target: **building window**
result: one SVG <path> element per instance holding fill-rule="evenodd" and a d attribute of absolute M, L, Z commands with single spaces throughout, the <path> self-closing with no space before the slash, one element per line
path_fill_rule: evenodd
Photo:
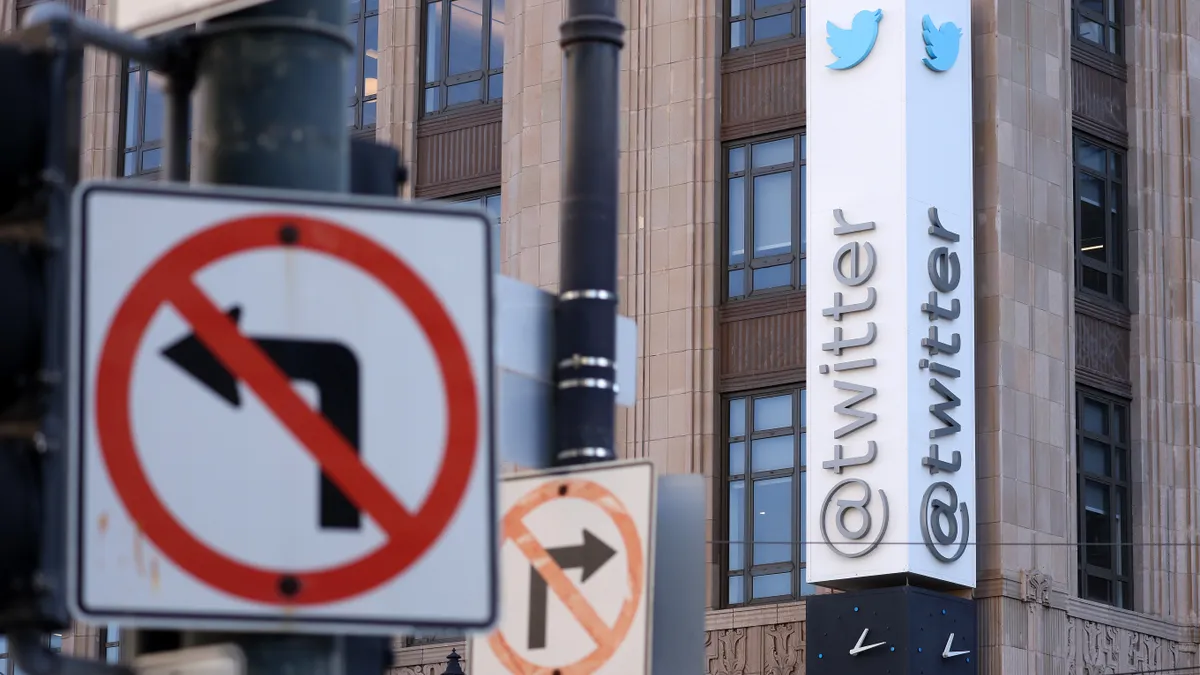
<path fill-rule="evenodd" d="M 349 105 L 346 124 L 351 128 L 366 129 L 375 127 L 377 114 L 378 70 L 379 0 L 349 0 L 350 23 L 347 29 L 348 36 L 356 45 L 355 56 L 348 64 L 348 83 Z"/>
<path fill-rule="evenodd" d="M 771 41 L 789 38 L 805 34 L 805 0 L 728 0 L 727 10 L 729 19 L 728 44 L 730 50 L 742 48 Z"/>
<path fill-rule="evenodd" d="M 1077 396 L 1077 436 L 1080 597 L 1129 609 L 1133 607 L 1132 578 L 1132 529 L 1129 492 L 1130 468 L 1128 433 L 1128 408 L 1124 403 L 1102 396 L 1080 391 Z"/>
<path fill-rule="evenodd" d="M 403 637 L 401 642 L 404 647 L 439 644 L 460 641 L 464 639 L 464 633 L 451 629 L 434 630 L 423 631 L 409 635 Z"/>
<path fill-rule="evenodd" d="M 100 630 L 99 643 L 103 657 L 108 664 L 118 664 L 120 661 L 120 630 L 118 625 L 110 624 Z"/>
<path fill-rule="evenodd" d="M 424 49 L 424 113 L 429 114 L 467 105 L 500 100 L 502 96 L 505 24 L 505 0 L 435 0 L 425 2 Z"/>
<path fill-rule="evenodd" d="M 1118 56 L 1123 55 L 1123 18 L 1124 0 L 1073 0 L 1072 7 L 1076 39 L 1086 44 L 1092 45 Z"/>
<path fill-rule="evenodd" d="M 805 391 L 799 387 L 728 398 L 725 404 L 726 451 L 725 456 L 727 536 L 725 600 L 727 605 L 735 605 L 786 600 L 813 593 L 816 589 L 805 581 L 803 506 L 806 474 Z"/>
<path fill-rule="evenodd" d="M 491 239 L 493 270 L 498 274 L 500 269 L 500 256 L 501 246 L 500 231 L 501 209 L 501 196 L 499 191 L 465 198 L 458 198 L 451 200 L 456 203 L 476 206 L 485 209 L 492 219 L 492 235 Z"/>
<path fill-rule="evenodd" d="M 126 177 L 133 176 L 143 176 L 155 178 L 160 174 L 164 161 L 165 93 L 165 76 L 144 67 L 135 61 L 129 61 L 126 70 L 122 134 L 122 148 L 121 175 Z"/>
<path fill-rule="evenodd" d="M 734 299 L 799 288 L 804 285 L 806 277 L 805 246 L 805 136 L 800 134 L 726 147 L 727 188 L 726 193 L 727 270 L 726 285 L 727 298 Z"/>
<path fill-rule="evenodd" d="M 1076 210 L 1075 214 L 1077 251 L 1076 258 L 1076 287 L 1095 293 L 1122 304 L 1126 302 L 1125 247 L 1126 232 L 1123 185 L 1123 153 L 1076 135 L 1075 142 L 1075 176 Z"/>
<path fill-rule="evenodd" d="M 25 675 L 25 671 L 18 666 L 14 655 L 9 648 L 8 637 L 0 633 L 0 675 Z M 52 634 L 42 638 L 43 646 L 49 647 L 54 653 L 61 653 L 62 649 L 62 634 Z"/>

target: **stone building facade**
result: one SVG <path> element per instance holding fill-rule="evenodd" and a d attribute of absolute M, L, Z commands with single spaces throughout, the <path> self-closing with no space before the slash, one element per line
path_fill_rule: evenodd
<path fill-rule="evenodd" d="M 1200 561 L 1191 548 L 1200 537 L 1200 462 L 1197 458 L 1200 386 L 1200 242 L 1192 197 L 1200 192 L 1200 171 L 1192 172 L 1193 107 L 1200 103 L 1200 0 L 973 0 L 977 327 L 977 458 L 979 669 L 984 674 L 1089 675 L 1200 669 Z M 802 476 L 805 296 L 803 234 L 805 99 L 805 0 L 620 0 L 620 15 L 628 30 L 621 66 L 621 311 L 639 322 L 638 403 L 618 416 L 624 456 L 652 459 L 662 471 L 700 473 L 710 479 L 709 573 L 706 662 L 709 675 L 798 675 L 806 670 L 805 584 L 800 546 L 759 566 L 737 542 L 767 533 L 799 533 Z M 406 197 L 477 201 L 497 215 L 503 273 L 548 289 L 557 286 L 563 62 L 556 41 L 564 0 L 349 0 L 360 48 L 347 101 L 352 132 L 401 146 L 411 165 Z M 162 127 L 154 75 L 110 56 L 88 53 L 82 164 L 87 177 L 155 175 Z M 463 652 L 461 637 L 398 637 L 397 672 L 440 675 L 451 647 Z M 98 655 L 120 648 L 116 630 L 81 626 L 61 639 L 63 650 Z M 793 443 L 788 458 L 759 475 L 737 454 L 757 442 Z M 783 232 L 791 250 L 769 261 L 750 254 L 756 230 Z M 744 164 L 745 148 L 772 144 L 782 158 L 764 171 Z M 0 28 L 12 27 L 29 0 L 0 0 Z M 785 506 L 783 520 L 757 521 L 756 498 Z M 72 0 L 91 16 L 104 17 L 106 0 Z M 778 413 L 758 430 L 746 410 Z"/>

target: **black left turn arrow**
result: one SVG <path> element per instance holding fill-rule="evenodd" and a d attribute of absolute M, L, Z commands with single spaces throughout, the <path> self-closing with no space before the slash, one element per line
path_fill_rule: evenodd
<path fill-rule="evenodd" d="M 311 382 L 318 390 L 319 411 L 342 435 L 356 453 L 360 453 L 359 365 L 355 354 L 345 345 L 333 342 L 283 338 L 255 337 L 245 336 L 260 348 L 291 380 Z M 229 371 L 193 332 L 163 350 L 163 355 L 233 407 L 241 407 L 237 377 Z M 319 527 L 329 529 L 360 529 L 361 515 L 358 509 L 323 472 L 319 487 Z M 234 325 L 240 321 L 241 308 L 235 306 L 226 313 Z"/>

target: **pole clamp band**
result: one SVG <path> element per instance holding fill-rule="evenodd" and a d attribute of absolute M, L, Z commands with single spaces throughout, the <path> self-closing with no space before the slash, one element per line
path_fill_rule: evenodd
<path fill-rule="evenodd" d="M 562 292 L 559 296 L 559 301 L 562 302 L 585 299 L 592 300 L 608 300 L 617 301 L 617 295 L 613 292 L 600 289 L 577 289 Z"/>
<path fill-rule="evenodd" d="M 616 382 L 601 378 L 576 378 L 572 379 L 564 379 L 557 384 L 557 389 L 562 390 L 577 388 L 585 388 L 605 390 L 610 390 L 615 393 L 619 393 L 619 388 Z"/>
<path fill-rule="evenodd" d="M 560 46 L 565 49 L 571 43 L 586 41 L 605 42 L 615 45 L 619 48 L 624 47 L 624 39 L 625 27 L 616 17 L 601 15 L 583 15 L 567 19 L 560 26 Z"/>
<path fill-rule="evenodd" d="M 558 369 L 579 369 L 585 367 L 610 368 L 616 371 L 616 365 L 614 361 L 605 357 L 585 356 L 576 354 L 569 358 L 561 360 L 557 365 Z"/>
<path fill-rule="evenodd" d="M 611 449 L 598 447 L 586 447 L 582 448 L 573 448 L 561 450 L 556 453 L 556 460 L 561 461 L 583 458 L 615 459 L 615 455 Z"/>

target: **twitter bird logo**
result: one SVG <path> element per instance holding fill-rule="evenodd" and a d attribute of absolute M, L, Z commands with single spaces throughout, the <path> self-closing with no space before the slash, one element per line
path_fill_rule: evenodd
<path fill-rule="evenodd" d="M 837 60 L 826 67 L 837 70 L 846 70 L 859 64 L 869 55 L 875 44 L 879 30 L 878 24 L 883 15 L 882 10 L 863 10 L 856 14 L 849 29 L 840 28 L 830 21 L 827 22 L 827 41 Z"/>
<path fill-rule="evenodd" d="M 928 58 L 923 59 L 923 63 L 931 70 L 937 72 L 944 72 L 949 70 L 955 63 L 959 54 L 962 31 L 952 22 L 946 22 L 939 28 L 935 26 L 929 15 L 925 15 L 922 20 L 922 32 Z"/>

